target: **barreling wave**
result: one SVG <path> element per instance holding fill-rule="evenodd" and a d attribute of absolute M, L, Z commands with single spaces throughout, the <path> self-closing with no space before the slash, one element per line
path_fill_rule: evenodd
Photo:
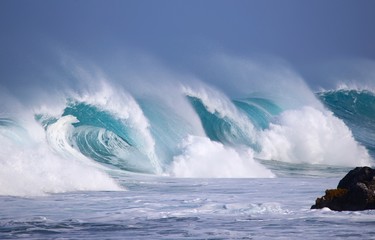
<path fill-rule="evenodd" d="M 334 116 L 331 112 L 312 106 L 304 106 L 298 109 L 289 109 L 283 110 L 270 100 L 258 98 L 247 98 L 243 100 L 236 100 L 232 102 L 236 108 L 237 116 L 235 120 L 227 116 L 235 114 L 227 114 L 228 109 L 219 111 L 221 109 L 210 110 L 209 104 L 205 104 L 202 99 L 189 97 L 192 103 L 201 119 L 204 128 L 208 137 L 212 140 L 227 144 L 238 146 L 243 145 L 249 147 L 253 152 L 254 157 L 265 160 L 274 160 L 289 163 L 302 164 L 322 164 L 342 166 L 371 165 L 371 161 L 366 149 L 362 145 L 358 144 L 352 136 L 351 130 L 338 118 Z M 239 123 L 235 121 L 241 114 L 243 123 L 247 119 L 247 126 L 252 126 L 245 129 Z"/>
<path fill-rule="evenodd" d="M 74 116 L 78 121 L 73 123 L 74 129 L 71 138 L 71 144 L 80 150 L 84 155 L 97 161 L 108 165 L 117 167 L 121 169 L 133 172 L 156 173 L 159 171 L 159 166 L 152 161 L 157 161 L 154 156 L 148 152 L 145 145 L 147 141 L 132 127 L 127 119 L 123 119 L 113 115 L 109 112 L 92 105 L 82 102 L 70 102 L 64 110 L 63 116 Z M 130 161 L 137 158 L 137 161 Z"/>
<path fill-rule="evenodd" d="M 250 98 L 251 97 L 239 100 L 233 101 L 236 106 L 242 110 L 243 110 L 253 123 L 258 129 L 264 129 L 268 128 L 271 121 L 278 115 L 282 112 L 282 108 L 274 103 L 274 102 L 270 100 L 265 98 L 254 97 Z"/>
<path fill-rule="evenodd" d="M 372 160 L 368 152 L 373 156 L 375 147 L 372 141 L 375 135 L 375 97 L 371 92 L 346 90 L 322 92 L 316 95 L 326 107 L 316 104 L 295 105 L 289 108 L 273 99 L 259 93 L 254 97 L 237 98 L 232 100 L 223 93 L 207 86 L 185 86 L 174 89 L 181 98 L 173 105 L 169 94 L 160 94 L 156 97 L 133 96 L 122 89 L 105 82 L 98 91 L 92 91 L 66 94 L 66 100 L 63 106 L 50 106 L 59 111 L 49 111 L 47 107 L 34 113 L 33 117 L 21 119 L 4 113 L 0 116 L 0 143 L 4 146 L 0 151 L 0 194 L 22 195 L 81 190 L 119 190 L 123 189 L 111 177 L 111 171 L 126 173 L 145 174 L 181 177 L 273 177 L 277 176 L 279 166 L 297 166 L 306 165 L 308 170 L 313 165 L 342 167 L 362 165 L 372 165 Z M 43 132 L 36 137 L 32 136 L 34 132 Z M 284 164 L 273 164 L 279 162 Z"/>
<path fill-rule="evenodd" d="M 70 123 L 75 121 L 75 118 L 64 119 L 51 124 L 51 129 L 44 134 L 48 137 L 39 137 L 38 131 L 38 127 L 29 122 L 25 124 L 9 118 L 0 118 L 0 142 L 2 147 L 0 149 L 0 195 L 28 196 L 33 195 L 43 195 L 47 193 L 54 193 L 70 191 L 106 190 L 117 191 L 122 189 L 109 175 L 102 171 L 100 166 L 86 158 L 78 152 L 66 145 L 66 137 L 71 126 Z M 54 130 L 61 129 L 60 135 Z"/>
<path fill-rule="evenodd" d="M 204 104 L 200 98 L 188 96 L 189 101 L 190 101 L 200 118 L 204 129 L 206 134 L 211 140 L 223 143 L 224 144 L 237 145 L 241 144 L 243 145 L 254 146 L 254 139 L 251 138 L 251 132 L 245 131 L 250 129 L 242 128 L 240 123 L 236 122 L 236 119 L 232 118 L 229 116 L 221 116 L 222 112 L 215 110 L 214 112 L 210 112 L 208 108 Z M 251 129 L 254 126 L 250 125 Z M 249 131 L 253 131 L 252 129 Z"/>

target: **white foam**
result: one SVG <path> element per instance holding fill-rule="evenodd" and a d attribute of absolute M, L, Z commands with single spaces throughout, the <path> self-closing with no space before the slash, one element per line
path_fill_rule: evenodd
<path fill-rule="evenodd" d="M 323 164 L 343 166 L 347 166 L 370 165 L 370 158 L 365 148 L 361 146 L 355 141 L 349 128 L 341 120 L 334 116 L 331 112 L 318 110 L 312 107 L 307 106 L 297 110 L 288 110 L 281 114 L 277 124 L 271 124 L 269 128 L 262 133 L 259 140 L 262 150 L 257 156 L 258 158 L 276 160 L 293 163 L 300 163 Z"/>
<path fill-rule="evenodd" d="M 259 204 L 251 203 L 237 203 L 225 204 L 224 210 L 236 214 L 240 213 L 241 214 L 249 214 L 253 215 L 266 214 L 285 214 L 289 212 L 287 210 L 283 210 L 280 203 L 276 202 L 266 202 L 264 203 L 257 203 Z"/>
<path fill-rule="evenodd" d="M 77 123 L 79 122 L 75 117 L 71 115 L 66 115 L 68 116 L 63 116 L 54 123 L 48 126 L 46 130 L 46 139 L 48 144 L 50 148 L 58 154 L 68 159 L 72 159 L 72 161 L 80 161 L 88 165 L 92 165 L 98 167 L 101 165 L 96 164 L 92 161 L 88 159 L 77 150 L 73 147 L 74 143 L 72 139 L 72 135 L 74 130 L 73 123 Z"/>
<path fill-rule="evenodd" d="M 39 138 L 39 136 L 31 136 L 25 131 L 16 131 L 12 128 L 11 131 L 5 127 L 0 127 L 0 143 L 2 147 L 0 149 L 0 195 L 28 196 L 43 195 L 49 193 L 55 193 L 71 191 L 88 191 L 92 190 L 97 191 L 103 190 L 110 191 L 122 190 L 122 188 L 110 177 L 103 171 L 95 167 L 94 164 L 88 164 L 91 160 L 83 161 L 79 161 L 71 156 L 58 154 L 58 151 L 52 151 L 48 146 L 45 138 Z M 65 143 L 60 137 L 56 143 L 58 147 L 62 147 Z M 8 134 L 4 134 L 4 131 L 12 132 L 12 138 Z M 20 142 L 16 139 L 24 139 Z M 36 129 L 30 132 L 37 132 Z M 39 126 L 40 130 L 43 127 Z M 81 156 L 82 160 L 85 157 Z"/>
<path fill-rule="evenodd" d="M 269 177 L 274 177 L 274 174 L 263 166 L 255 161 L 251 150 L 239 152 L 232 148 L 225 146 L 221 143 L 212 141 L 205 137 L 189 136 L 182 145 L 183 153 L 175 157 L 171 167 L 171 175 L 178 177 L 222 178 L 232 178 Z"/>
<path fill-rule="evenodd" d="M 336 91 L 343 90 L 347 91 L 354 90 L 359 92 L 363 91 L 367 91 L 371 92 L 375 94 L 375 87 L 373 86 L 365 85 L 358 83 L 348 82 L 350 83 L 344 82 L 339 82 L 336 87 Z"/>

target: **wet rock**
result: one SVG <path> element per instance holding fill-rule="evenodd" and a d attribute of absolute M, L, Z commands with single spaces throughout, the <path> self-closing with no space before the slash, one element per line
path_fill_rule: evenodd
<path fill-rule="evenodd" d="M 317 198 L 315 203 L 310 209 L 320 209 L 326 207 L 332 210 L 339 211 L 355 211 L 371 209 L 375 209 L 375 170 L 369 167 L 357 167 L 350 171 L 339 183 L 336 189 L 330 189 L 326 190 L 325 195 L 319 198 Z"/>

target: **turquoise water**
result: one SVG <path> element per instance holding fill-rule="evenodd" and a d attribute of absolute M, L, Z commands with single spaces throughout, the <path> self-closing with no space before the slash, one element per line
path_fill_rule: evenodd
<path fill-rule="evenodd" d="M 290 104 L 268 94 L 232 99 L 212 89 L 189 90 L 183 89 L 171 100 L 168 94 L 162 97 L 136 96 L 116 90 L 109 85 L 105 89 L 91 95 L 67 94 L 64 103 L 58 105 L 48 104 L 31 110 L 19 106 L 15 112 L 2 111 L 0 117 L 0 230 L 0 239 L 222 239 L 319 239 L 324 238 L 371 239 L 374 233 L 371 227 L 374 223 L 373 211 L 353 212 L 333 212 L 329 210 L 309 210 L 316 198 L 322 196 L 326 188 L 335 188 L 339 180 L 354 166 L 373 165 L 375 126 L 375 98 L 372 92 L 353 90 L 326 91 L 311 95 L 314 100 L 302 103 L 297 100 Z"/>

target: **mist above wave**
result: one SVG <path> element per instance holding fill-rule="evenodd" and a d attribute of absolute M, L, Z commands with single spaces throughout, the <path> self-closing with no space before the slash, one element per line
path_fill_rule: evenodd
<path fill-rule="evenodd" d="M 61 89 L 57 95 L 39 95 L 40 91 L 35 92 L 35 98 L 27 108 L 18 103 L 17 98 L 8 101 L 1 113 L 2 121 L 0 142 L 5 146 L 0 152 L 1 178 L 7 183 L 0 186 L 0 194 L 21 195 L 83 190 L 118 190 L 122 189 L 109 174 L 109 169 L 115 169 L 121 172 L 143 173 L 161 176 L 185 177 L 274 177 L 278 174 L 271 171 L 257 159 L 297 164 L 346 166 L 371 165 L 372 161 L 365 142 L 358 143 L 352 133 L 353 126 L 349 126 L 338 116 L 329 111 L 310 90 L 301 77 L 283 65 L 272 64 L 269 69 L 264 65 L 241 59 L 230 58 L 219 62 L 221 75 L 235 82 L 230 95 L 221 79 L 217 84 L 172 74 L 131 76 L 123 82 L 86 72 L 81 67 L 76 75 L 83 83 L 74 88 Z M 20 127 L 9 126 L 8 122 L 19 122 Z M 238 96 L 232 97 L 239 87 Z"/>

